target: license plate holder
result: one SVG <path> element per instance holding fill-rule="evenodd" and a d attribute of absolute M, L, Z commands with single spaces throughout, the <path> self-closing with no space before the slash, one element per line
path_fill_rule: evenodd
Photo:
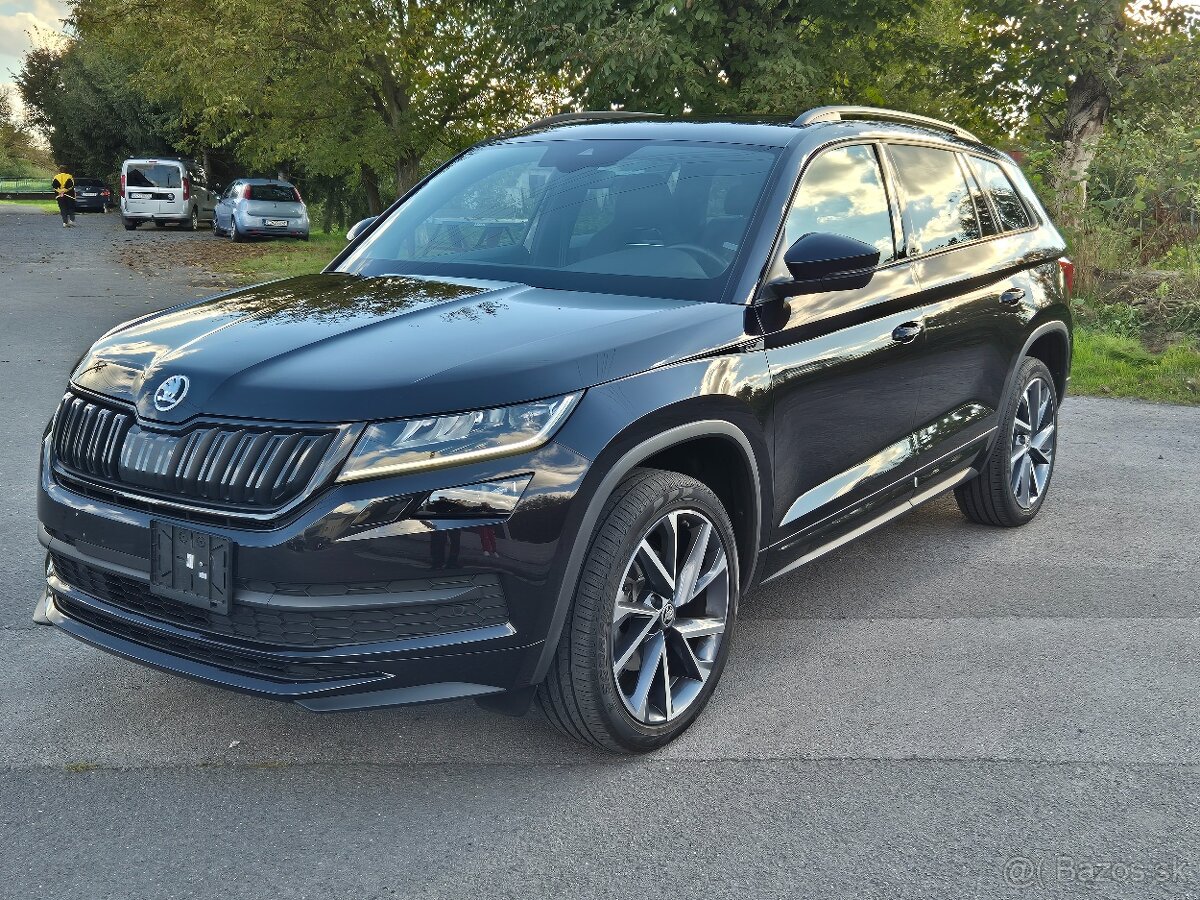
<path fill-rule="evenodd" d="M 227 538 L 152 520 L 151 527 L 151 593 L 222 615 L 228 615 L 233 586 L 234 544 Z"/>

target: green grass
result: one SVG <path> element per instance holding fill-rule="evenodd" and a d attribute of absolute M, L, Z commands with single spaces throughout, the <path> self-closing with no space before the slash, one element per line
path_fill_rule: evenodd
<path fill-rule="evenodd" d="M 247 283 L 255 283 L 273 279 L 319 272 L 346 244 L 344 235 L 314 233 L 308 242 L 279 240 L 255 246 L 255 252 L 244 257 L 223 262 L 220 267 L 236 275 Z"/>
<path fill-rule="evenodd" d="M 1136 398 L 1169 403 L 1200 404 L 1200 351 L 1195 344 L 1185 343 L 1174 344 L 1159 352 L 1150 351 L 1136 338 L 1115 335 L 1086 328 L 1077 328 L 1075 334 L 1075 340 L 1071 387 L 1072 393 L 1089 395 Z"/>
<path fill-rule="evenodd" d="M 56 202 L 52 200 L 26 199 L 15 199 L 13 200 L 0 200 L 0 205 L 13 205 L 38 209 L 48 213 L 58 213 L 58 207 Z"/>

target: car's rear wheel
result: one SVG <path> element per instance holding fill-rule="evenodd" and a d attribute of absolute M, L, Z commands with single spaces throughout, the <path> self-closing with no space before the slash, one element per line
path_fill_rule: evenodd
<path fill-rule="evenodd" d="M 1000 433 L 979 475 L 971 481 L 955 489 L 955 497 L 961 511 L 971 520 L 983 524 L 1010 527 L 1022 525 L 1031 520 L 1040 509 L 1049 486 L 1056 457 L 1058 404 L 1054 379 L 1045 364 L 1038 359 L 1026 358 L 1019 367 L 1000 427 Z"/>
<path fill-rule="evenodd" d="M 189 217 L 184 224 L 184 228 L 189 231 L 195 231 L 199 230 L 200 224 L 200 215 L 198 206 L 193 206 L 190 213 Z"/>
<path fill-rule="evenodd" d="M 711 490 L 693 478 L 669 471 L 637 469 L 621 483 L 606 505 L 582 571 L 570 613 L 548 675 L 537 691 L 540 705 L 550 722 L 574 738 L 616 752 L 644 752 L 663 746 L 687 730 L 705 706 L 725 666 L 739 599 L 738 563 L 734 533 L 727 512 Z"/>
<path fill-rule="evenodd" d="M 241 234 L 238 228 L 236 217 L 231 214 L 230 223 L 227 234 L 231 242 L 241 242 L 245 240 L 245 236 Z"/>
<path fill-rule="evenodd" d="M 123 227 L 128 231 L 136 230 L 141 223 L 137 220 L 127 218 L 123 218 Z"/>

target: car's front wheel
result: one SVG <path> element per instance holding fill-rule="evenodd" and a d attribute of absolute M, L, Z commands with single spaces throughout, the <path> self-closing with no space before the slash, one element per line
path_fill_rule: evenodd
<path fill-rule="evenodd" d="M 687 730 L 706 704 L 725 666 L 739 599 L 739 572 L 735 538 L 729 516 L 716 495 L 703 483 L 678 473 L 639 468 L 625 478 L 606 504 L 581 574 L 570 613 L 548 675 L 537 691 L 540 705 L 550 722 L 574 738 L 616 752 L 644 752 L 663 746 Z"/>
<path fill-rule="evenodd" d="M 1036 358 L 1025 358 L 1018 369 L 1000 426 L 1000 432 L 978 477 L 955 489 L 955 498 L 960 509 L 970 520 L 983 524 L 1012 527 L 1025 524 L 1035 516 L 1043 503 L 1053 472 L 1057 447 L 1058 400 L 1053 377 L 1044 363 Z"/>

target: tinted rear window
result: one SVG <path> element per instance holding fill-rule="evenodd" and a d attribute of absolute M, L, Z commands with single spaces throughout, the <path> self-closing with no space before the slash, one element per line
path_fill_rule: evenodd
<path fill-rule="evenodd" d="M 269 185 L 249 185 L 250 192 L 249 199 L 260 201 L 289 202 L 296 202 L 295 191 L 291 186 L 271 184 Z"/>
<path fill-rule="evenodd" d="M 178 166 L 169 164 L 129 164 L 126 176 L 127 187 L 165 188 L 181 188 L 182 172 Z"/>
<path fill-rule="evenodd" d="M 103 187 L 104 183 L 97 179 L 85 179 L 76 179 L 75 182 L 76 186 L 81 187 Z"/>
<path fill-rule="evenodd" d="M 1031 224 L 1029 213 L 1012 183 L 1001 167 L 995 163 L 977 158 L 971 158 L 971 163 L 984 190 L 991 197 L 998 219 L 997 230 L 1003 232 L 1017 230 L 1027 227 Z"/>
<path fill-rule="evenodd" d="M 889 149 L 897 168 L 899 179 L 904 190 L 906 210 L 919 252 L 927 252 L 979 239 L 981 230 L 970 190 L 954 153 L 933 148 L 905 145 L 892 145 Z"/>

